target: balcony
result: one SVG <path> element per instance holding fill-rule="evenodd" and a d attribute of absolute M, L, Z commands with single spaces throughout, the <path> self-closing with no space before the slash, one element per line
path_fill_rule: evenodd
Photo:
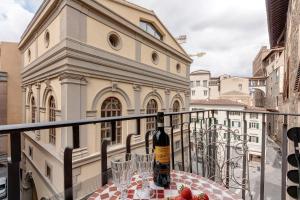
<path fill-rule="evenodd" d="M 285 159 L 288 154 L 287 149 L 291 149 L 291 153 L 293 153 L 292 145 L 288 148 L 287 127 L 288 120 L 299 117 L 295 114 L 225 110 L 198 110 L 189 112 L 165 113 L 165 130 L 169 134 L 171 143 L 171 166 L 173 170 L 189 172 L 206 178 L 226 188 L 235 194 L 240 199 L 286 199 L 290 196 L 287 192 L 288 186 L 297 184 L 287 184 L 287 171 L 291 168 Z M 21 136 L 24 132 L 39 131 L 49 129 L 71 127 L 74 134 L 79 134 L 82 126 L 104 123 L 110 123 L 112 138 L 103 138 L 100 147 L 100 164 L 93 173 L 93 177 L 81 181 L 75 180 L 78 172 L 78 159 L 84 159 L 86 154 L 86 148 L 73 149 L 67 146 L 62 154 L 63 164 L 61 182 L 62 188 L 57 188 L 58 192 L 54 192 L 46 199 L 86 199 L 101 187 L 111 181 L 111 171 L 109 165 L 110 158 L 114 156 L 125 156 L 125 154 L 139 151 L 152 152 L 151 137 L 154 131 L 143 132 L 142 122 L 150 118 L 155 118 L 155 114 L 149 115 L 135 115 L 88 120 L 66 121 L 0 126 L 0 135 L 9 134 L 11 142 L 10 158 L 8 164 L 8 199 L 20 199 L 29 194 L 24 194 L 24 180 L 33 178 L 25 176 L 21 183 L 20 167 L 25 164 L 21 162 L 21 157 L 29 156 L 21 148 Z M 109 148 L 110 141 L 115 141 L 116 131 L 116 124 L 120 121 L 135 121 L 135 132 L 127 135 L 125 147 Z M 269 119 L 277 119 L 276 129 L 268 124 Z M 280 146 L 273 140 L 275 131 L 280 139 Z M 223 114 L 224 120 L 220 120 Z"/>

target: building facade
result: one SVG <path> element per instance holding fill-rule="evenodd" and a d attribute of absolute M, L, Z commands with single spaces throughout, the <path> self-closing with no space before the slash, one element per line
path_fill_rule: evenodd
<path fill-rule="evenodd" d="M 113 116 L 150 113 L 188 110 L 190 96 L 189 83 L 189 72 L 191 60 L 186 53 L 156 16 L 153 12 L 123 0 L 73 1 L 62 0 L 58 1 L 50 0 L 43 3 L 30 23 L 24 33 L 19 44 L 19 48 L 22 54 L 23 64 L 22 75 L 24 120 L 28 123 L 48 121 L 88 119 Z M 31 186 L 24 188 L 29 199 L 33 196 L 39 199 L 43 197 L 48 198 L 63 191 L 63 170 L 62 153 L 67 146 L 73 146 L 73 178 L 75 186 L 80 183 L 98 181 L 96 176 L 100 171 L 100 145 L 103 138 L 111 138 L 111 143 L 108 150 L 108 157 L 125 151 L 126 135 L 135 132 L 135 122 L 123 122 L 116 125 L 116 135 L 112 138 L 110 124 L 105 123 L 80 127 L 79 135 L 73 134 L 71 129 L 66 128 L 32 132 L 25 132 L 24 161 L 24 185 Z M 153 118 L 141 122 L 142 136 L 135 138 L 133 142 L 133 151 L 143 146 L 144 132 L 155 127 Z M 89 193 L 88 188 L 90 184 L 81 184 L 74 193 L 77 198 L 83 197 Z"/>
<path fill-rule="evenodd" d="M 257 77 L 251 78 L 245 77 L 241 77 L 226 75 L 222 75 L 218 77 L 211 77 L 210 71 L 202 70 L 198 70 L 190 73 L 191 85 L 191 100 L 210 99 L 225 99 L 245 104 L 250 106 L 261 107 L 264 105 L 265 96 L 266 90 L 265 88 L 266 84 L 266 78 L 262 77 Z"/>
<path fill-rule="evenodd" d="M 221 130 L 227 130 L 228 124 L 227 118 L 227 114 L 224 110 L 229 110 L 230 128 L 234 134 L 231 138 L 230 142 L 233 148 L 239 145 L 243 138 L 243 133 L 244 128 L 243 121 L 243 114 L 237 111 L 264 111 L 264 109 L 251 107 L 244 104 L 238 102 L 225 99 L 212 99 L 208 100 L 191 100 L 190 110 L 215 110 L 214 115 L 218 129 L 218 134 L 218 143 L 226 145 L 227 140 L 225 132 Z M 262 115 L 254 114 L 246 114 L 245 118 L 247 121 L 247 137 L 248 155 L 248 159 L 251 160 L 256 157 L 260 159 L 261 153 L 262 131 Z M 204 117 L 208 118 L 208 114 L 206 113 Z M 197 128 L 201 127 L 197 123 Z"/>
<path fill-rule="evenodd" d="M 210 82 L 211 76 L 210 71 L 204 70 L 198 70 L 196 71 L 195 71 L 190 74 L 191 88 L 191 99 L 209 99 L 211 94 L 211 85 L 209 84 Z"/>
<path fill-rule="evenodd" d="M 268 46 L 263 46 L 259 51 L 254 60 L 252 66 L 252 76 L 255 77 L 260 77 L 264 76 L 264 66 L 262 61 L 264 57 L 265 58 L 266 54 L 268 54 L 269 50 L 267 47 Z"/>
<path fill-rule="evenodd" d="M 22 122 L 22 116 L 21 85 L 21 78 L 20 74 L 21 68 L 21 55 L 18 49 L 18 44 L 9 42 L 0 42 L 0 103 L 0 125 L 11 124 L 17 124 Z M 9 137 L 5 135 L 0 135 L 0 162 L 7 160 L 7 156 L 10 150 Z"/>

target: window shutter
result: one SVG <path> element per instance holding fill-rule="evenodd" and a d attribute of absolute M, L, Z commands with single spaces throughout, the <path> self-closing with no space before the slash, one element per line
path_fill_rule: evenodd
<path fill-rule="evenodd" d="M 257 129 L 259 129 L 259 123 L 257 123 Z"/>
<path fill-rule="evenodd" d="M 238 123 L 238 127 L 242 126 L 241 125 L 239 121 Z"/>

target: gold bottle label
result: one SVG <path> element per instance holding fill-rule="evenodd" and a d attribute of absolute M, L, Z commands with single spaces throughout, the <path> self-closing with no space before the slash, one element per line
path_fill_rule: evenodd
<path fill-rule="evenodd" d="M 155 160 L 162 164 L 169 164 L 170 162 L 170 146 L 155 146 L 154 155 L 155 153 Z"/>

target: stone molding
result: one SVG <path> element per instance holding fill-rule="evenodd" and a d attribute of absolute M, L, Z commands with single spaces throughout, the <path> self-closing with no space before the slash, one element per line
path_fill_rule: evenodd
<path fill-rule="evenodd" d="M 157 98 L 161 106 L 161 110 L 165 110 L 165 105 L 163 99 L 159 93 L 154 89 L 154 90 L 147 94 L 143 101 L 143 102 L 142 106 L 141 111 L 146 109 L 147 104 L 150 99 L 154 97 L 156 97 L 156 100 Z"/>
<path fill-rule="evenodd" d="M 111 87 L 107 87 L 99 91 L 93 99 L 92 104 L 91 111 L 95 111 L 97 110 L 97 106 L 99 102 L 99 101 L 103 95 L 109 92 L 113 92 L 120 94 L 124 99 L 127 105 L 128 110 L 133 110 L 131 102 L 129 97 L 125 91 L 118 87 L 117 86 L 114 90 L 116 91 L 113 91 L 113 88 Z"/>
<path fill-rule="evenodd" d="M 66 39 L 50 50 L 42 56 L 33 62 L 23 70 L 22 74 L 23 84 L 29 84 L 32 82 L 51 77 L 58 75 L 65 71 L 80 73 L 85 74 L 85 76 L 98 76 L 102 79 L 112 79 L 112 78 L 124 81 L 132 82 L 133 78 L 140 81 L 140 84 L 153 84 L 158 85 L 155 87 L 161 87 L 161 85 L 166 85 L 170 88 L 174 88 L 175 84 L 182 89 L 188 89 L 190 84 L 188 79 L 166 71 L 134 61 L 88 45 L 71 39 Z"/>

